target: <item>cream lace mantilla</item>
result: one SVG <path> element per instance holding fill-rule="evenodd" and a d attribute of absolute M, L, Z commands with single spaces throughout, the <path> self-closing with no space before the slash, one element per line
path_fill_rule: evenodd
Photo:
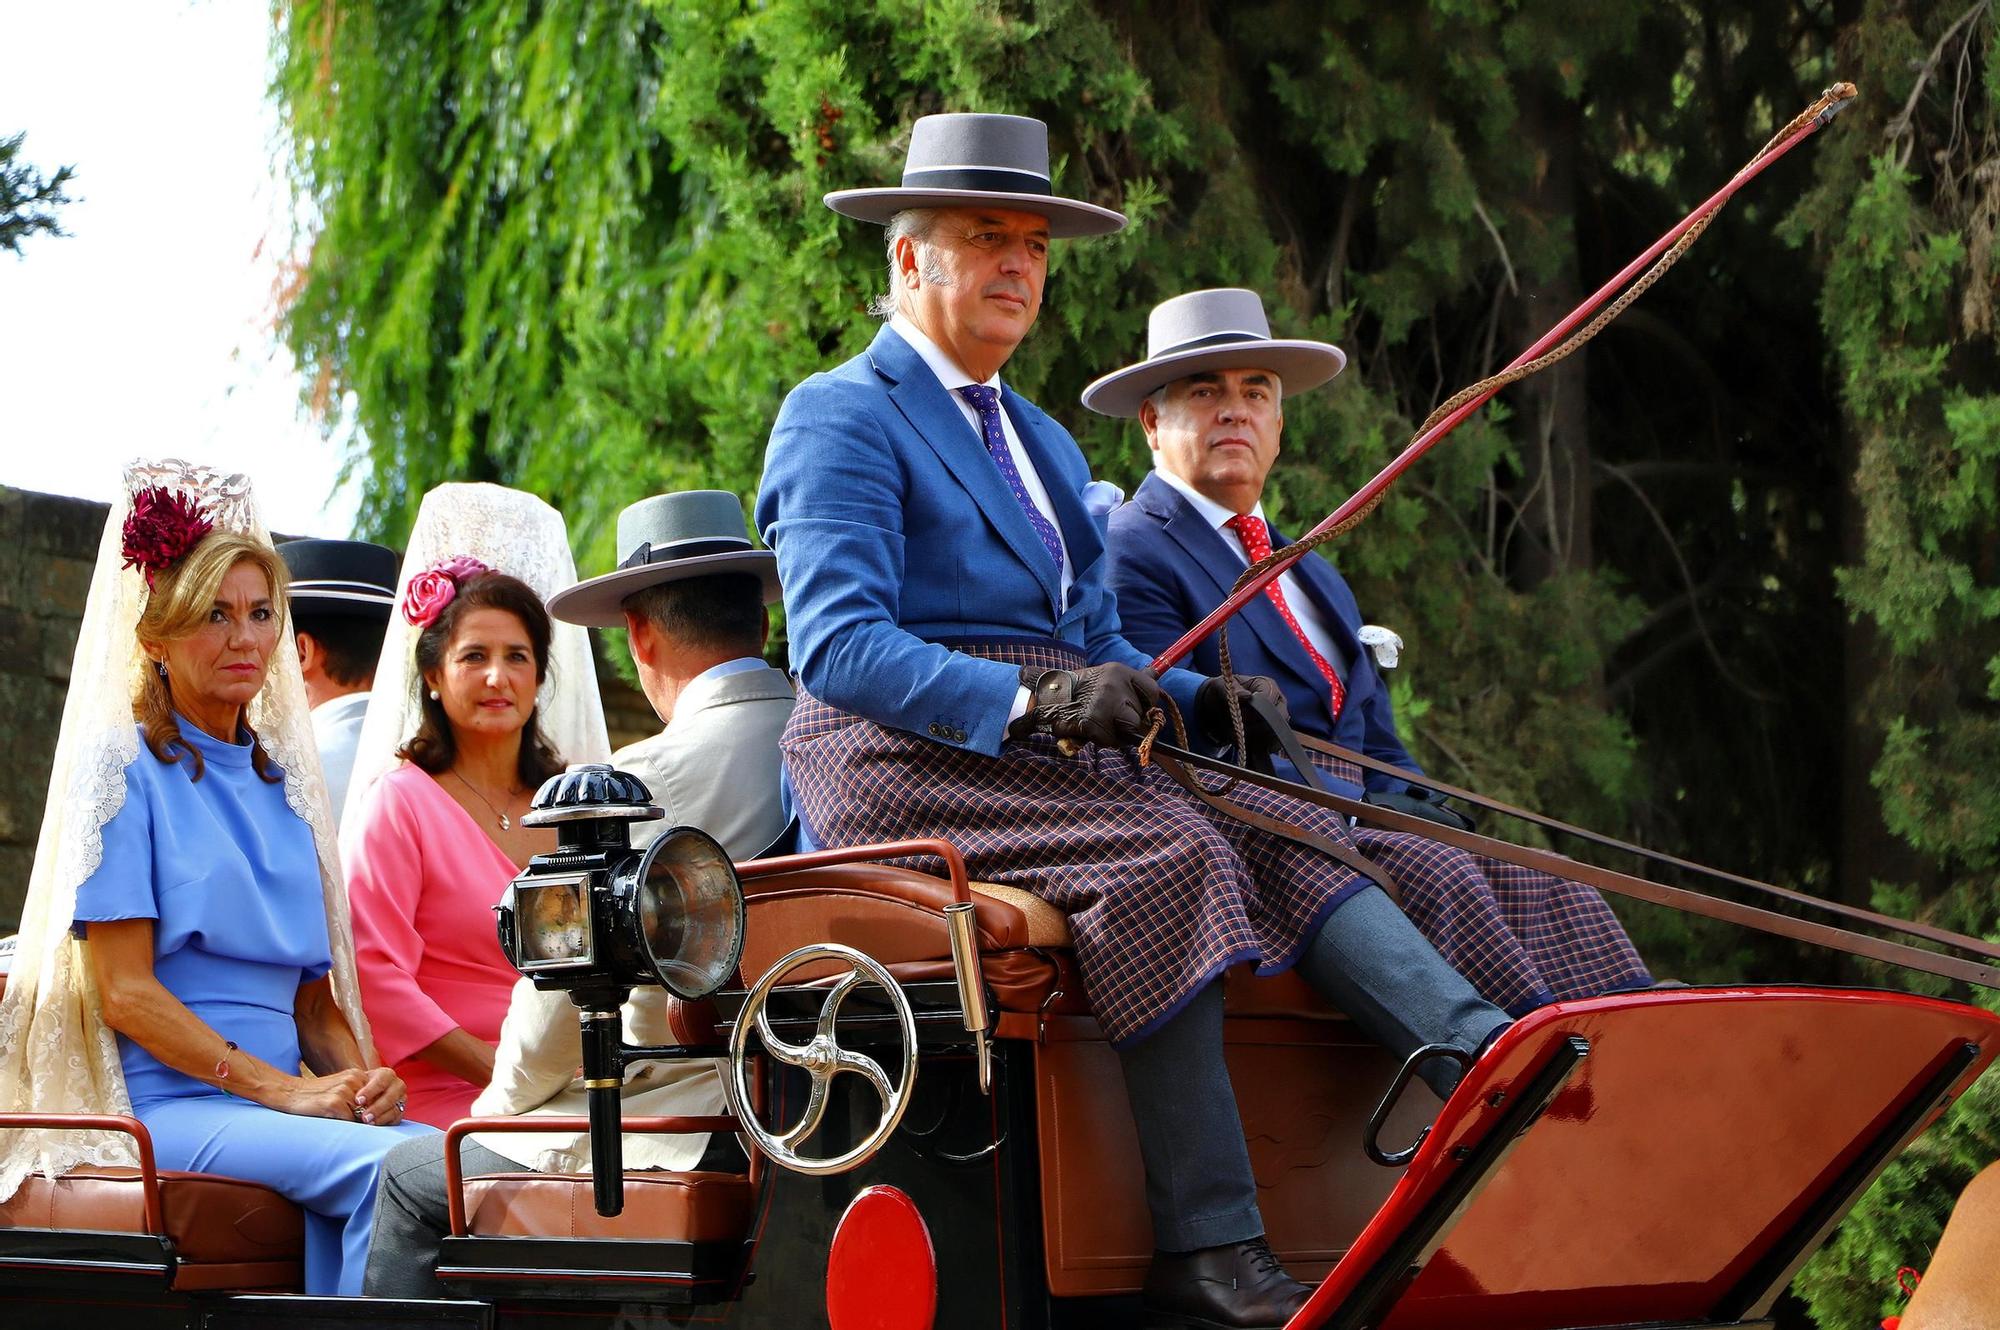
<path fill-rule="evenodd" d="M 578 581 L 562 515 L 547 503 L 525 492 L 486 483 L 453 483 L 436 486 L 422 500 L 398 578 L 398 605 L 414 577 L 454 557 L 468 556 L 524 582 L 544 600 Z M 341 825 L 358 828 L 364 796 L 377 777 L 396 765 L 396 752 L 417 732 L 421 719 L 415 652 L 419 631 L 398 610 L 386 631 L 357 748 Z M 537 717 L 543 734 L 567 763 L 609 761 L 610 748 L 587 629 L 559 621 L 553 624 L 548 673 L 537 693 Z"/>
<path fill-rule="evenodd" d="M 14 966 L 0 1010 L 0 1112 L 127 1113 L 131 1110 L 114 1034 L 101 1019 L 97 992 L 82 946 L 70 935 L 78 889 L 102 863 L 102 826 L 124 806 L 127 768 L 141 753 L 131 705 L 143 660 L 134 632 L 148 592 L 141 572 L 122 568 L 121 535 L 133 493 L 156 484 L 184 492 L 205 510 L 217 527 L 268 541 L 245 478 L 174 460 L 128 466 L 122 497 L 112 504 L 100 544 L 72 669 Z M 333 991 L 364 1051 L 372 1059 L 373 1047 L 359 999 L 349 918 L 329 805 L 295 652 L 279 650 L 249 717 L 271 758 L 283 769 L 286 801 L 311 828 L 319 859 L 333 962 Z M 0 1201 L 11 1196 L 31 1170 L 54 1176 L 80 1164 L 131 1165 L 137 1161 L 129 1139 L 114 1134 L 33 1129 L 0 1132 Z"/>

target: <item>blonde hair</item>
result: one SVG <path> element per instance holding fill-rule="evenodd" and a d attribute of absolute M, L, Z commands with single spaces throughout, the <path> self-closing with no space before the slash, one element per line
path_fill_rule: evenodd
<path fill-rule="evenodd" d="M 134 631 L 141 646 L 156 646 L 194 636 L 205 625 L 225 576 L 239 563 L 251 562 L 265 574 L 278 623 L 282 626 L 287 610 L 288 571 L 274 547 L 241 534 L 216 530 L 205 537 L 181 561 L 157 576 Z M 199 780 L 205 771 L 201 754 L 182 737 L 166 676 L 149 661 L 142 669 L 133 702 L 134 718 L 143 726 L 148 749 L 163 763 L 178 762 L 182 753 L 192 759 L 193 779 Z M 253 768 L 265 782 L 276 783 L 283 778 L 244 716 L 239 723 L 251 738 Z"/>

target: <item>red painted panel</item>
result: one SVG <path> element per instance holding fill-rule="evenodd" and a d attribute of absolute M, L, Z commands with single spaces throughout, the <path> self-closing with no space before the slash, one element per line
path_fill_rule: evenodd
<path fill-rule="evenodd" d="M 1453 1149 L 1482 1140 L 1505 1108 L 1489 1102 L 1496 1091 L 1512 1098 L 1564 1037 L 1581 1035 L 1592 1048 L 1564 1090 L 1470 1203 L 1384 1322 L 1385 1330 L 1442 1330 L 1476 1324 L 1489 1330 L 1521 1330 L 1702 1317 L 1753 1265 L 1953 1051 L 1968 1041 L 1983 1049 L 1956 1089 L 1960 1093 L 2000 1050 L 2000 1019 L 1976 1008 L 1898 994 L 1793 988 L 1666 991 L 1558 1004 L 1517 1022 L 1461 1088 L 1385 1205 L 1291 1327 L 1317 1328 L 1458 1166 Z"/>
<path fill-rule="evenodd" d="M 936 1312 L 938 1268 L 928 1229 L 912 1198 L 894 1186 L 878 1185 L 864 1189 L 850 1204 L 838 1224 L 829 1253 L 827 1277 L 827 1308 L 831 1330 L 931 1330 Z"/>

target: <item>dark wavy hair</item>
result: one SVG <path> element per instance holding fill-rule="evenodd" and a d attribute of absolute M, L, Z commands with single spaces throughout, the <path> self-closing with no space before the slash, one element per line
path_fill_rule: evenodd
<path fill-rule="evenodd" d="M 478 609 L 498 609 L 514 615 L 526 628 L 535 660 L 537 686 L 547 679 L 552 628 L 550 619 L 538 595 L 520 579 L 490 569 L 459 581 L 454 598 L 418 636 L 415 652 L 418 697 L 422 719 L 417 731 L 396 754 L 434 776 L 443 773 L 454 763 L 458 745 L 441 700 L 432 698 L 424 677 L 440 670 L 461 617 Z M 529 791 L 564 769 L 563 759 L 541 734 L 537 708 L 531 711 L 522 731 L 517 775 Z"/>

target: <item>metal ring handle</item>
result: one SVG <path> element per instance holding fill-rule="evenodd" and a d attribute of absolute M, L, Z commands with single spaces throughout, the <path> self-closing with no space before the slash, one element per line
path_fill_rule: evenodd
<path fill-rule="evenodd" d="M 747 994 L 730 1036 L 730 1069 L 724 1088 L 742 1128 L 762 1153 L 783 1167 L 812 1176 L 844 1173 L 864 1163 L 886 1143 L 908 1108 L 917 1072 L 917 1041 L 913 1011 L 906 995 L 888 971 L 871 957 L 839 943 L 819 943 L 796 949 L 776 962 Z M 893 1082 L 874 1059 L 839 1047 L 835 1033 L 839 1011 L 849 993 L 867 981 L 885 990 L 901 1029 L 903 1054 L 899 1077 Z M 828 1107 L 830 1083 L 843 1072 L 858 1075 L 874 1087 L 884 1106 L 880 1120 L 861 1141 L 842 1153 L 822 1159 L 803 1155 L 795 1148 L 818 1128 Z M 786 1043 L 771 1030 L 766 1008 L 771 992 L 786 974 L 805 965 L 830 959 L 848 967 L 827 995 L 812 1038 L 803 1045 Z M 749 1078 L 748 1040 L 754 1026 L 769 1057 L 806 1071 L 812 1080 L 807 1103 L 798 1123 L 782 1134 L 769 1130 L 755 1114 Z"/>
<path fill-rule="evenodd" d="M 1469 1073 L 1475 1062 L 1473 1055 L 1455 1045 L 1434 1043 L 1419 1047 L 1405 1060 L 1369 1120 L 1363 1138 L 1364 1152 L 1371 1161 L 1386 1167 L 1401 1167 L 1411 1160 L 1430 1133 L 1433 1124 L 1426 1124 L 1407 1148 L 1393 1152 L 1384 1151 L 1379 1144 L 1380 1134 L 1403 1092 L 1422 1064 L 1436 1057 L 1446 1057 L 1458 1062 L 1463 1072 Z"/>

